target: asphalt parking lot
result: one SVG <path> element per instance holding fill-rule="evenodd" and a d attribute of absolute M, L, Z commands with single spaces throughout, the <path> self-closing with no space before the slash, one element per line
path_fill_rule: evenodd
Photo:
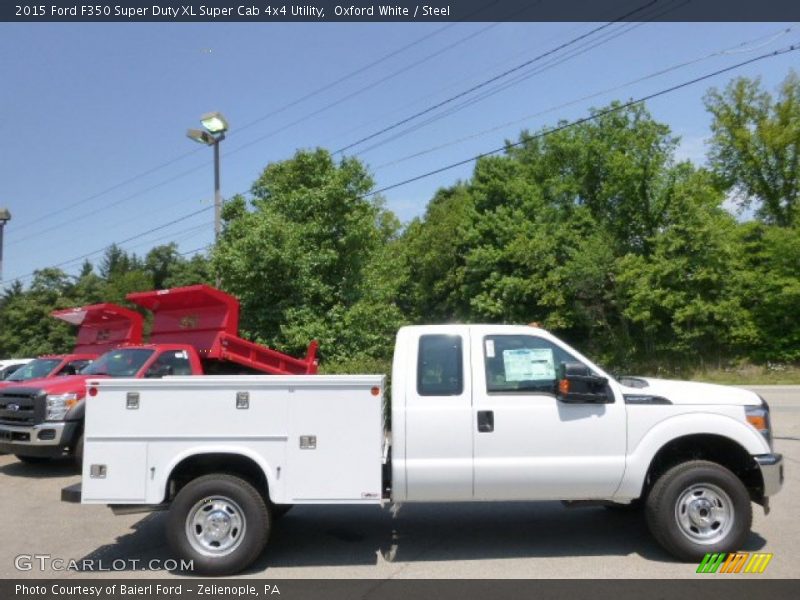
<path fill-rule="evenodd" d="M 297 507 L 275 526 L 267 551 L 244 577 L 295 578 L 688 578 L 697 577 L 694 566 L 675 562 L 652 541 L 640 515 L 618 514 L 600 507 L 566 508 L 559 503 L 481 503 L 454 505 L 405 505 L 395 511 L 369 507 Z M 80 481 L 76 469 L 68 464 L 24 465 L 11 456 L 0 456 L 0 504 L 5 515 L 0 553 L 0 578 L 79 577 L 185 577 L 181 574 L 141 569 L 143 564 L 172 558 L 163 531 L 164 514 L 114 516 L 106 507 L 65 504 L 59 501 L 61 487 Z M 754 506 L 753 532 L 743 550 L 775 553 L 765 573 L 757 577 L 794 578 L 800 575 L 794 545 L 800 534 L 800 386 L 752 387 L 772 404 L 776 451 L 785 456 L 786 480 L 783 491 L 772 500 L 772 512 L 767 518 L 760 507 Z M 16 570 L 19 555 L 48 555 L 53 558 L 101 560 L 107 568 L 120 559 L 140 561 L 123 571 L 83 572 L 40 569 L 34 560 L 29 571 Z"/>

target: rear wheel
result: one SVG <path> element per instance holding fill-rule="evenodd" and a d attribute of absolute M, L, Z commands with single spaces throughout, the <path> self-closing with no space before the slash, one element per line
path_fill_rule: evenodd
<path fill-rule="evenodd" d="M 659 478 L 649 493 L 646 504 L 646 515 L 649 528 L 656 539 L 666 550 L 678 558 L 687 561 L 699 560 L 707 553 L 727 552 L 739 550 L 750 531 L 752 520 L 752 509 L 749 494 L 743 483 L 730 470 L 716 463 L 698 460 L 684 463 L 671 468 Z"/>
<path fill-rule="evenodd" d="M 232 575 L 250 566 L 264 549 L 269 535 L 271 519 L 262 495 L 247 480 L 224 474 L 211 474 L 193 480 L 180 490 L 170 509 L 167 522 L 167 537 L 172 548 L 180 557 L 193 561 L 194 572 L 206 575 Z"/>

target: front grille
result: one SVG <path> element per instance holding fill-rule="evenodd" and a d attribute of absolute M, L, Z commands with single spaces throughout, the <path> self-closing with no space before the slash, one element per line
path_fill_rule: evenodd
<path fill-rule="evenodd" d="M 45 411 L 45 392 L 34 388 L 30 389 L 24 388 L 7 388 L 0 390 L 0 424 L 15 426 L 26 426 L 38 424 L 44 421 Z"/>

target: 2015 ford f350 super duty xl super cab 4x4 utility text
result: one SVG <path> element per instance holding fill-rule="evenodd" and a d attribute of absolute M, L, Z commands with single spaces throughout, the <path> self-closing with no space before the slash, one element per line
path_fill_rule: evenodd
<path fill-rule="evenodd" d="M 627 504 L 643 500 L 651 532 L 664 547 L 680 559 L 694 560 L 706 553 L 737 550 L 751 529 L 752 501 L 765 505 L 783 484 L 782 457 L 773 453 L 768 405 L 754 393 L 724 386 L 641 378 L 613 379 L 594 363 L 546 331 L 534 327 L 505 325 L 406 326 L 397 335 L 392 374 L 391 436 L 385 427 L 383 375 L 166 378 L 162 380 L 90 380 L 82 483 L 62 490 L 62 500 L 109 504 L 118 511 L 169 508 L 167 535 L 174 550 L 203 574 L 232 574 L 250 565 L 265 547 L 273 520 L 293 504 L 558 500 Z"/>

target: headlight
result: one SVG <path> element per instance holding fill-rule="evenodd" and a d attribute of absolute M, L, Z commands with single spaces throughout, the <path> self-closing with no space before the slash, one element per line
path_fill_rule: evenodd
<path fill-rule="evenodd" d="M 46 395 L 46 411 L 45 420 L 50 421 L 60 421 L 64 419 L 68 410 L 77 403 L 79 399 L 79 395 L 75 393 L 69 393 L 57 395 Z"/>
<path fill-rule="evenodd" d="M 748 406 L 745 408 L 746 420 L 749 423 L 764 436 L 771 450 L 773 448 L 773 442 L 769 406 L 762 398 L 762 406 Z"/>

